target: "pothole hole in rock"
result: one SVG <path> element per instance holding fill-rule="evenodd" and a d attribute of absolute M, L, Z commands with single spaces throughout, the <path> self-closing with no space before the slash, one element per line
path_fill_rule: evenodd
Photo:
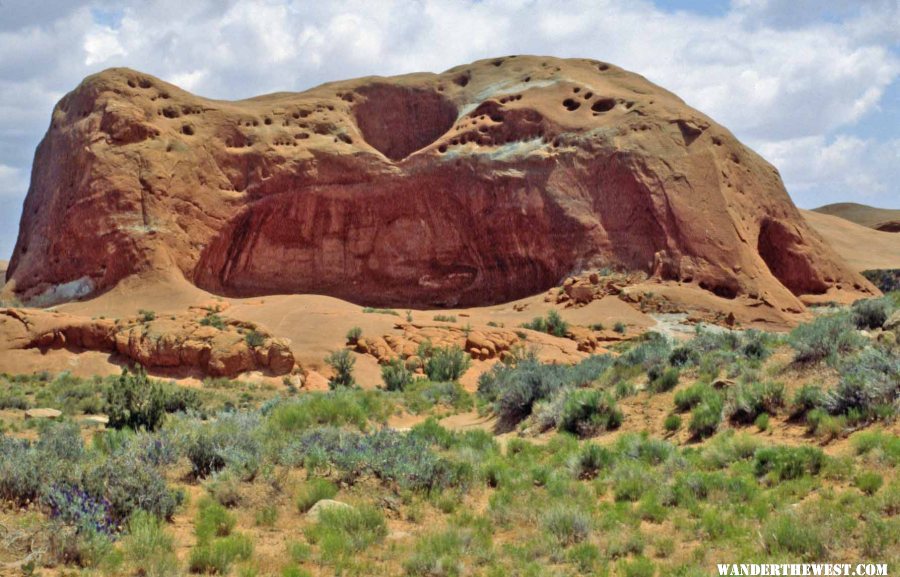
<path fill-rule="evenodd" d="M 382 84 L 376 84 L 357 91 L 365 98 L 353 108 L 356 122 L 364 139 L 373 147 L 395 162 L 402 159 L 434 142 L 451 128 L 457 119 L 458 113 L 456 106 L 441 94 L 431 90 Z"/>

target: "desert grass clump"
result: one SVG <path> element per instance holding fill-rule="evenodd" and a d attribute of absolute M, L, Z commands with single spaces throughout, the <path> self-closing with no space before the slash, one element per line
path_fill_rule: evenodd
<path fill-rule="evenodd" d="M 164 525 L 158 518 L 140 510 L 132 516 L 128 523 L 128 533 L 123 542 L 123 550 L 126 562 L 136 571 L 147 577 L 175 577 L 181 574 L 178 560 L 175 554 L 173 536 L 166 532 Z"/>
<path fill-rule="evenodd" d="M 436 382 L 445 382 L 458 380 L 465 372 L 469 368 L 470 362 L 470 358 L 461 347 L 455 346 L 450 347 L 439 347 L 432 349 L 431 353 L 425 362 L 424 371 L 429 379 Z"/>
<path fill-rule="evenodd" d="M 189 559 L 189 570 L 193 573 L 200 573 L 226 575 L 234 562 L 250 560 L 253 550 L 253 544 L 248 536 L 233 532 L 237 519 L 220 504 L 209 498 L 205 498 L 200 501 L 195 526 L 197 544 L 191 551 Z"/>
<path fill-rule="evenodd" d="M 541 516 L 541 527 L 555 539 L 558 544 L 566 546 L 583 542 L 590 536 L 592 529 L 592 520 L 588 513 L 576 507 L 569 505 L 557 505 L 552 507 Z"/>
<path fill-rule="evenodd" d="M 531 322 L 522 324 L 521 327 L 549 334 L 560 338 L 565 337 L 568 330 L 568 324 L 557 311 L 551 310 L 546 317 L 535 317 Z"/>
<path fill-rule="evenodd" d="M 858 474 L 854 480 L 854 485 L 861 491 L 867 495 L 873 495 L 880 489 L 883 484 L 883 478 L 880 474 L 869 471 L 865 471 Z"/>
<path fill-rule="evenodd" d="M 471 537 L 458 529 L 453 528 L 442 532 L 425 535 L 416 542 L 412 556 L 403 564 L 407 575 L 418 577 L 445 576 L 450 577 L 457 577 L 464 574 L 465 561 L 471 541 Z"/>
<path fill-rule="evenodd" d="M 262 333 L 254 329 L 246 333 L 244 338 L 247 345 L 252 348 L 257 348 L 263 346 L 266 340 L 266 336 Z"/>
<path fill-rule="evenodd" d="M 226 325 L 225 321 L 220 315 L 215 312 L 209 311 L 198 323 L 204 326 L 210 326 L 220 330 L 224 330 Z"/>
<path fill-rule="evenodd" d="M 368 307 L 364 307 L 362 312 L 366 314 L 381 314 L 395 316 L 400 316 L 396 310 L 391 309 Z"/>
<path fill-rule="evenodd" d="M 297 509 L 302 513 L 308 512 L 315 504 L 322 500 L 328 499 L 332 499 L 338 494 L 338 487 L 332 482 L 326 479 L 320 478 L 311 478 L 300 488 L 296 500 Z"/>
<path fill-rule="evenodd" d="M 328 381 L 330 389 L 347 388 L 354 387 L 356 383 L 353 374 L 355 359 L 350 351 L 346 349 L 342 349 L 331 352 L 325 359 L 325 362 L 331 367 L 334 373 L 333 377 Z"/>
<path fill-rule="evenodd" d="M 362 336 L 362 330 L 359 326 L 355 326 L 347 331 L 346 337 L 347 343 L 351 345 L 356 345 Z"/>

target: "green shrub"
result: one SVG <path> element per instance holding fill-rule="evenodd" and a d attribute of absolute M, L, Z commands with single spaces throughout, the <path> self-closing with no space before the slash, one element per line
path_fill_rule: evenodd
<path fill-rule="evenodd" d="M 160 520 L 154 516 L 142 511 L 137 511 L 130 519 L 128 525 L 128 535 L 123 541 L 123 549 L 125 557 L 130 566 L 147 577 L 175 577 L 180 574 L 178 560 L 174 551 L 174 538 L 166 532 L 164 526 Z"/>
<path fill-rule="evenodd" d="M 334 376 L 329 381 L 329 388 L 334 389 L 342 387 L 346 388 L 355 386 L 355 381 L 353 375 L 353 371 L 355 363 L 355 359 L 350 351 L 346 349 L 342 349 L 331 352 L 325 359 L 325 362 L 331 367 L 334 372 Z"/>
<path fill-rule="evenodd" d="M 651 390 L 658 393 L 670 391 L 676 387 L 679 381 L 680 374 L 678 369 L 674 367 L 668 367 L 655 379 L 651 382 Z"/>
<path fill-rule="evenodd" d="M 255 512 L 255 524 L 258 526 L 269 527 L 273 527 L 277 521 L 279 515 L 279 511 L 276 505 L 266 505 Z"/>
<path fill-rule="evenodd" d="M 573 506 L 564 505 L 560 506 L 554 506 L 541 516 L 541 527 L 555 539 L 557 543 L 564 546 L 571 545 L 585 541 L 590 536 L 592 525 L 591 518 L 587 513 Z"/>
<path fill-rule="evenodd" d="M 612 476 L 613 494 L 616 501 L 626 501 L 635 502 L 640 500 L 644 495 L 648 491 L 653 487 L 655 480 L 648 470 L 646 466 L 632 461 L 623 461 L 618 464 L 613 471 Z"/>
<path fill-rule="evenodd" d="M 140 309 L 138 312 L 140 321 L 146 323 L 155 320 L 156 316 L 155 312 L 151 310 Z"/>
<path fill-rule="evenodd" d="M 306 528 L 304 532 L 310 542 L 318 545 L 323 561 L 333 564 L 342 563 L 353 555 L 381 541 L 387 533 L 386 525 L 383 517 L 379 511 L 369 506 L 362 506 L 358 508 L 329 508 L 322 511 L 316 524 Z"/>
<path fill-rule="evenodd" d="M 253 546 L 251 539 L 245 535 L 233 534 L 226 537 L 218 538 L 208 542 L 198 543 L 191 551 L 189 562 L 189 568 L 192 573 L 227 575 L 233 563 L 237 561 L 246 561 L 252 556 Z"/>
<path fill-rule="evenodd" d="M 621 334 L 624 334 L 626 330 L 626 324 L 620 321 L 614 324 L 613 328 L 614 332 Z"/>
<path fill-rule="evenodd" d="M 691 347 L 687 345 L 674 347 L 669 356 L 669 363 L 674 367 L 682 367 L 693 364 L 697 364 L 700 359 L 700 354 Z"/>
<path fill-rule="evenodd" d="M 197 536 L 198 542 L 207 542 L 216 537 L 224 537 L 231 534 L 236 524 L 236 520 L 235 516 L 219 503 L 209 497 L 204 497 L 199 504 L 197 518 L 195 524 L 195 532 Z"/>
<path fill-rule="evenodd" d="M 881 328 L 891 314 L 893 307 L 891 299 L 887 297 L 882 297 L 884 298 L 859 300 L 853 303 L 851 310 L 852 319 L 858 329 L 874 329 Z"/>
<path fill-rule="evenodd" d="M 863 350 L 858 354 L 845 359 L 840 365 L 840 380 L 837 387 L 825 395 L 822 404 L 831 414 L 844 414 L 849 416 L 854 410 L 864 419 L 870 419 L 877 415 L 881 406 L 891 405 L 900 400 L 900 356 L 869 347 Z"/>
<path fill-rule="evenodd" d="M 802 419 L 808 412 L 821 407 L 824 400 L 824 394 L 818 386 L 809 384 L 805 384 L 796 392 L 791 405 L 791 419 Z"/>
<path fill-rule="evenodd" d="M 403 564 L 407 575 L 418 577 L 430 577 L 434 576 L 451 577 L 458 577 L 465 574 L 465 568 L 466 562 L 473 563 L 473 546 L 478 545 L 478 541 L 485 541 L 474 536 L 468 531 L 463 532 L 457 529 L 450 530 L 425 535 L 416 542 L 412 556 Z"/>
<path fill-rule="evenodd" d="M 759 431 L 764 431 L 768 430 L 770 417 L 767 413 L 762 413 L 757 416 L 754 422 L 754 426 L 755 425 Z"/>
<path fill-rule="evenodd" d="M 208 312 L 203 319 L 199 321 L 201 325 L 206 326 L 211 326 L 217 329 L 222 330 L 225 328 L 226 324 L 224 319 L 220 315 L 215 312 Z"/>
<path fill-rule="evenodd" d="M 445 382 L 458 380 L 465 372 L 468 368 L 470 363 L 470 357 L 465 353 L 461 347 L 455 346 L 444 348 L 439 347 L 432 349 L 431 355 L 425 362 L 424 370 L 429 379 L 436 382 Z"/>
<path fill-rule="evenodd" d="M 139 367 L 131 374 L 127 369 L 123 369 L 121 374 L 117 381 L 107 389 L 106 404 L 106 412 L 109 418 L 108 427 L 118 429 L 127 427 L 134 430 L 145 429 L 151 431 L 156 430 L 162 423 L 165 413 L 166 396 L 162 384 L 158 381 L 148 378 L 143 368 Z"/>
<path fill-rule="evenodd" d="M 478 388 L 478 396 L 485 401 L 493 403 L 493 407 L 504 427 L 512 426 L 528 416 L 539 401 L 553 399 L 564 389 L 571 387 L 583 387 L 592 383 L 613 364 L 612 358 L 605 355 L 596 355 L 583 360 L 579 364 L 570 366 L 541 363 L 531 355 L 522 359 L 513 365 L 498 363 L 479 377 Z M 548 427 L 558 424 L 553 417 L 553 422 Z M 559 411 L 563 410 L 560 402 Z"/>
<path fill-rule="evenodd" d="M 595 544 L 583 542 L 569 548 L 566 555 L 566 560 L 577 568 L 580 574 L 594 574 L 595 570 L 600 566 L 603 556 L 599 548 Z"/>
<path fill-rule="evenodd" d="M 381 375 L 385 386 L 385 390 L 392 391 L 403 391 L 407 386 L 413 382 L 413 373 L 407 369 L 404 362 L 400 359 L 394 359 L 381 366 Z"/>
<path fill-rule="evenodd" d="M 458 410 L 465 410 L 472 407 L 472 397 L 457 381 L 447 382 L 432 382 L 427 379 L 419 379 L 413 381 L 406 389 L 403 396 L 403 401 L 409 413 L 418 414 L 431 409 L 437 405 L 445 405 Z"/>
<path fill-rule="evenodd" d="M 566 397 L 559 426 L 561 430 L 577 434 L 583 437 L 590 436 L 599 432 L 617 428 L 621 425 L 623 418 L 622 412 L 616 407 L 615 401 L 609 393 L 595 389 L 574 389 Z"/>
<path fill-rule="evenodd" d="M 362 330 L 359 326 L 355 326 L 347 331 L 346 338 L 348 344 L 353 345 L 357 344 L 362 335 Z"/>
<path fill-rule="evenodd" d="M 848 315 L 840 314 L 818 317 L 812 322 L 800 325 L 791 332 L 789 342 L 795 348 L 794 362 L 816 362 L 854 351 L 863 345 L 865 339 L 856 332 L 855 327 Z"/>
<path fill-rule="evenodd" d="M 124 451 L 104 460 L 98 465 L 87 470 L 83 479 L 84 490 L 89 494 L 105 500 L 112 516 L 117 522 L 125 522 L 135 511 L 142 510 L 164 519 L 171 519 L 183 499 L 183 493 L 169 488 L 160 470 L 154 466 L 146 456 L 131 452 Z"/>
<path fill-rule="evenodd" d="M 382 308 L 364 307 L 362 312 L 368 314 L 381 314 L 395 316 L 399 316 L 399 313 L 395 310 Z"/>
<path fill-rule="evenodd" d="M 616 456 L 608 449 L 591 442 L 583 444 L 578 454 L 577 460 L 578 476 L 582 478 L 593 478 L 602 470 L 610 468 L 614 462 Z"/>
<path fill-rule="evenodd" d="M 825 461 L 825 457 L 820 448 L 807 446 L 791 447 L 783 446 L 759 448 L 754 455 L 754 469 L 757 476 L 762 476 L 772 473 L 779 480 L 797 479 L 805 475 L 818 475 Z"/>
<path fill-rule="evenodd" d="M 185 452 L 192 467 L 192 475 L 199 480 L 226 468 L 241 480 L 252 480 L 258 472 L 261 462 L 262 447 L 261 440 L 262 419 L 257 413 L 237 412 L 238 413 L 221 413 L 215 421 L 196 425 L 193 435 L 189 436 L 186 443 Z"/>
<path fill-rule="evenodd" d="M 439 322 L 446 322 L 453 323 L 457 322 L 457 317 L 452 315 L 447 315 L 437 314 L 439 315 L 434 315 L 433 320 Z"/>
<path fill-rule="evenodd" d="M 719 395 L 708 383 L 699 382 L 675 393 L 674 398 L 674 403 L 678 411 L 684 412 L 692 409 L 708 398 Z"/>
<path fill-rule="evenodd" d="M 286 548 L 289 556 L 293 562 L 298 563 L 306 561 L 311 557 L 312 551 L 310 545 L 299 541 L 293 541 L 288 543 Z"/>
<path fill-rule="evenodd" d="M 732 422 L 743 423 L 751 423 L 762 413 L 775 414 L 784 404 L 784 387 L 782 383 L 766 382 L 761 383 L 739 384 L 732 388 L 725 406 L 725 414 Z"/>
<path fill-rule="evenodd" d="M 664 427 L 666 431 L 670 432 L 674 432 L 680 429 L 682 422 L 682 418 L 678 415 L 673 413 L 667 416 L 664 422 Z"/>
<path fill-rule="evenodd" d="M 546 318 L 536 317 L 529 323 L 525 323 L 521 325 L 524 328 L 546 333 L 559 337 L 565 337 L 568 330 L 568 323 L 564 321 L 557 311 L 552 310 L 547 314 Z"/>
<path fill-rule="evenodd" d="M 619 562 L 623 577 L 654 577 L 656 574 L 656 568 L 653 562 L 643 556 L 639 556 L 629 561 L 625 561 Z"/>
<path fill-rule="evenodd" d="M 819 526 L 801 518 L 795 513 L 790 511 L 776 516 L 767 523 L 763 531 L 763 538 L 767 551 L 770 555 L 781 554 L 788 554 L 803 561 L 818 561 L 823 559 L 826 553 L 825 541 Z"/>
<path fill-rule="evenodd" d="M 308 511 L 318 502 L 325 499 L 332 499 L 338 494 L 338 487 L 329 480 L 320 478 L 314 478 L 307 481 L 298 493 L 296 501 L 299 512 L 304 513 Z"/>
<path fill-rule="evenodd" d="M 701 402 L 694 409 L 692 413 L 689 429 L 693 436 L 697 438 L 703 438 L 712 435 L 717 429 L 722 419 L 722 411 L 723 405 L 720 395 L 714 394 L 705 396 Z"/>
<path fill-rule="evenodd" d="M 342 426 L 351 425 L 361 430 L 366 430 L 369 420 L 383 422 L 393 411 L 393 405 L 382 395 L 375 391 L 363 391 L 351 389 L 341 389 L 327 392 L 315 392 L 302 395 L 297 398 L 275 404 L 267 416 L 268 425 L 281 435 L 298 432 L 317 426 Z"/>
<path fill-rule="evenodd" d="M 281 577 L 312 577 L 312 573 L 307 570 L 300 567 L 296 565 L 288 565 L 283 568 L 281 572 Z"/>
<path fill-rule="evenodd" d="M 252 330 L 245 334 L 245 342 L 249 347 L 254 348 L 261 347 L 265 343 L 266 337 L 265 335 L 255 330 Z"/>
<path fill-rule="evenodd" d="M 874 472 L 861 472 L 856 477 L 854 481 L 855 486 L 868 495 L 872 495 L 880 489 L 883 483 L 883 479 L 882 476 Z"/>
<path fill-rule="evenodd" d="M 881 431 L 876 430 L 860 432 L 852 438 L 852 444 L 857 454 L 862 455 L 875 454 L 879 459 L 883 459 L 893 466 L 900 464 L 900 438 L 896 435 Z"/>

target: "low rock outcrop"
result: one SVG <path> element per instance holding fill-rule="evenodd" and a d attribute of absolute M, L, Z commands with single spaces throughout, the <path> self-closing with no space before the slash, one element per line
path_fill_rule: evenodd
<path fill-rule="evenodd" d="M 207 375 L 232 377 L 249 370 L 263 370 L 275 375 L 289 374 L 295 367 L 294 356 L 286 339 L 275 338 L 247 324 L 223 319 L 212 311 L 201 317 L 197 312 L 160 318 L 94 319 L 41 310 L 8 308 L 0 310 L 0 345 L 10 349 L 40 348 L 44 349 L 65 347 L 114 353 L 148 368 L 182 368 L 195 369 Z"/>

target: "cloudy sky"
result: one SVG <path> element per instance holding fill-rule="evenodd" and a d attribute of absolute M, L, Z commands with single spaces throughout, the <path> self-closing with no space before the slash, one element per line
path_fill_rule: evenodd
<path fill-rule="evenodd" d="M 476 59 L 509 54 L 544 54 L 565 57 L 587 57 L 608 61 L 637 72 L 682 96 L 688 103 L 715 118 L 779 168 L 796 203 L 805 208 L 837 201 L 853 201 L 900 209 L 900 0 L 379 0 L 128 0 L 122 1 L 0 0 L 0 259 L 11 255 L 35 147 L 47 128 L 53 105 L 86 75 L 116 65 L 143 70 L 207 97 L 240 98 L 280 90 L 301 90 L 329 80 L 372 74 L 389 75 L 423 70 L 440 71 Z"/>

